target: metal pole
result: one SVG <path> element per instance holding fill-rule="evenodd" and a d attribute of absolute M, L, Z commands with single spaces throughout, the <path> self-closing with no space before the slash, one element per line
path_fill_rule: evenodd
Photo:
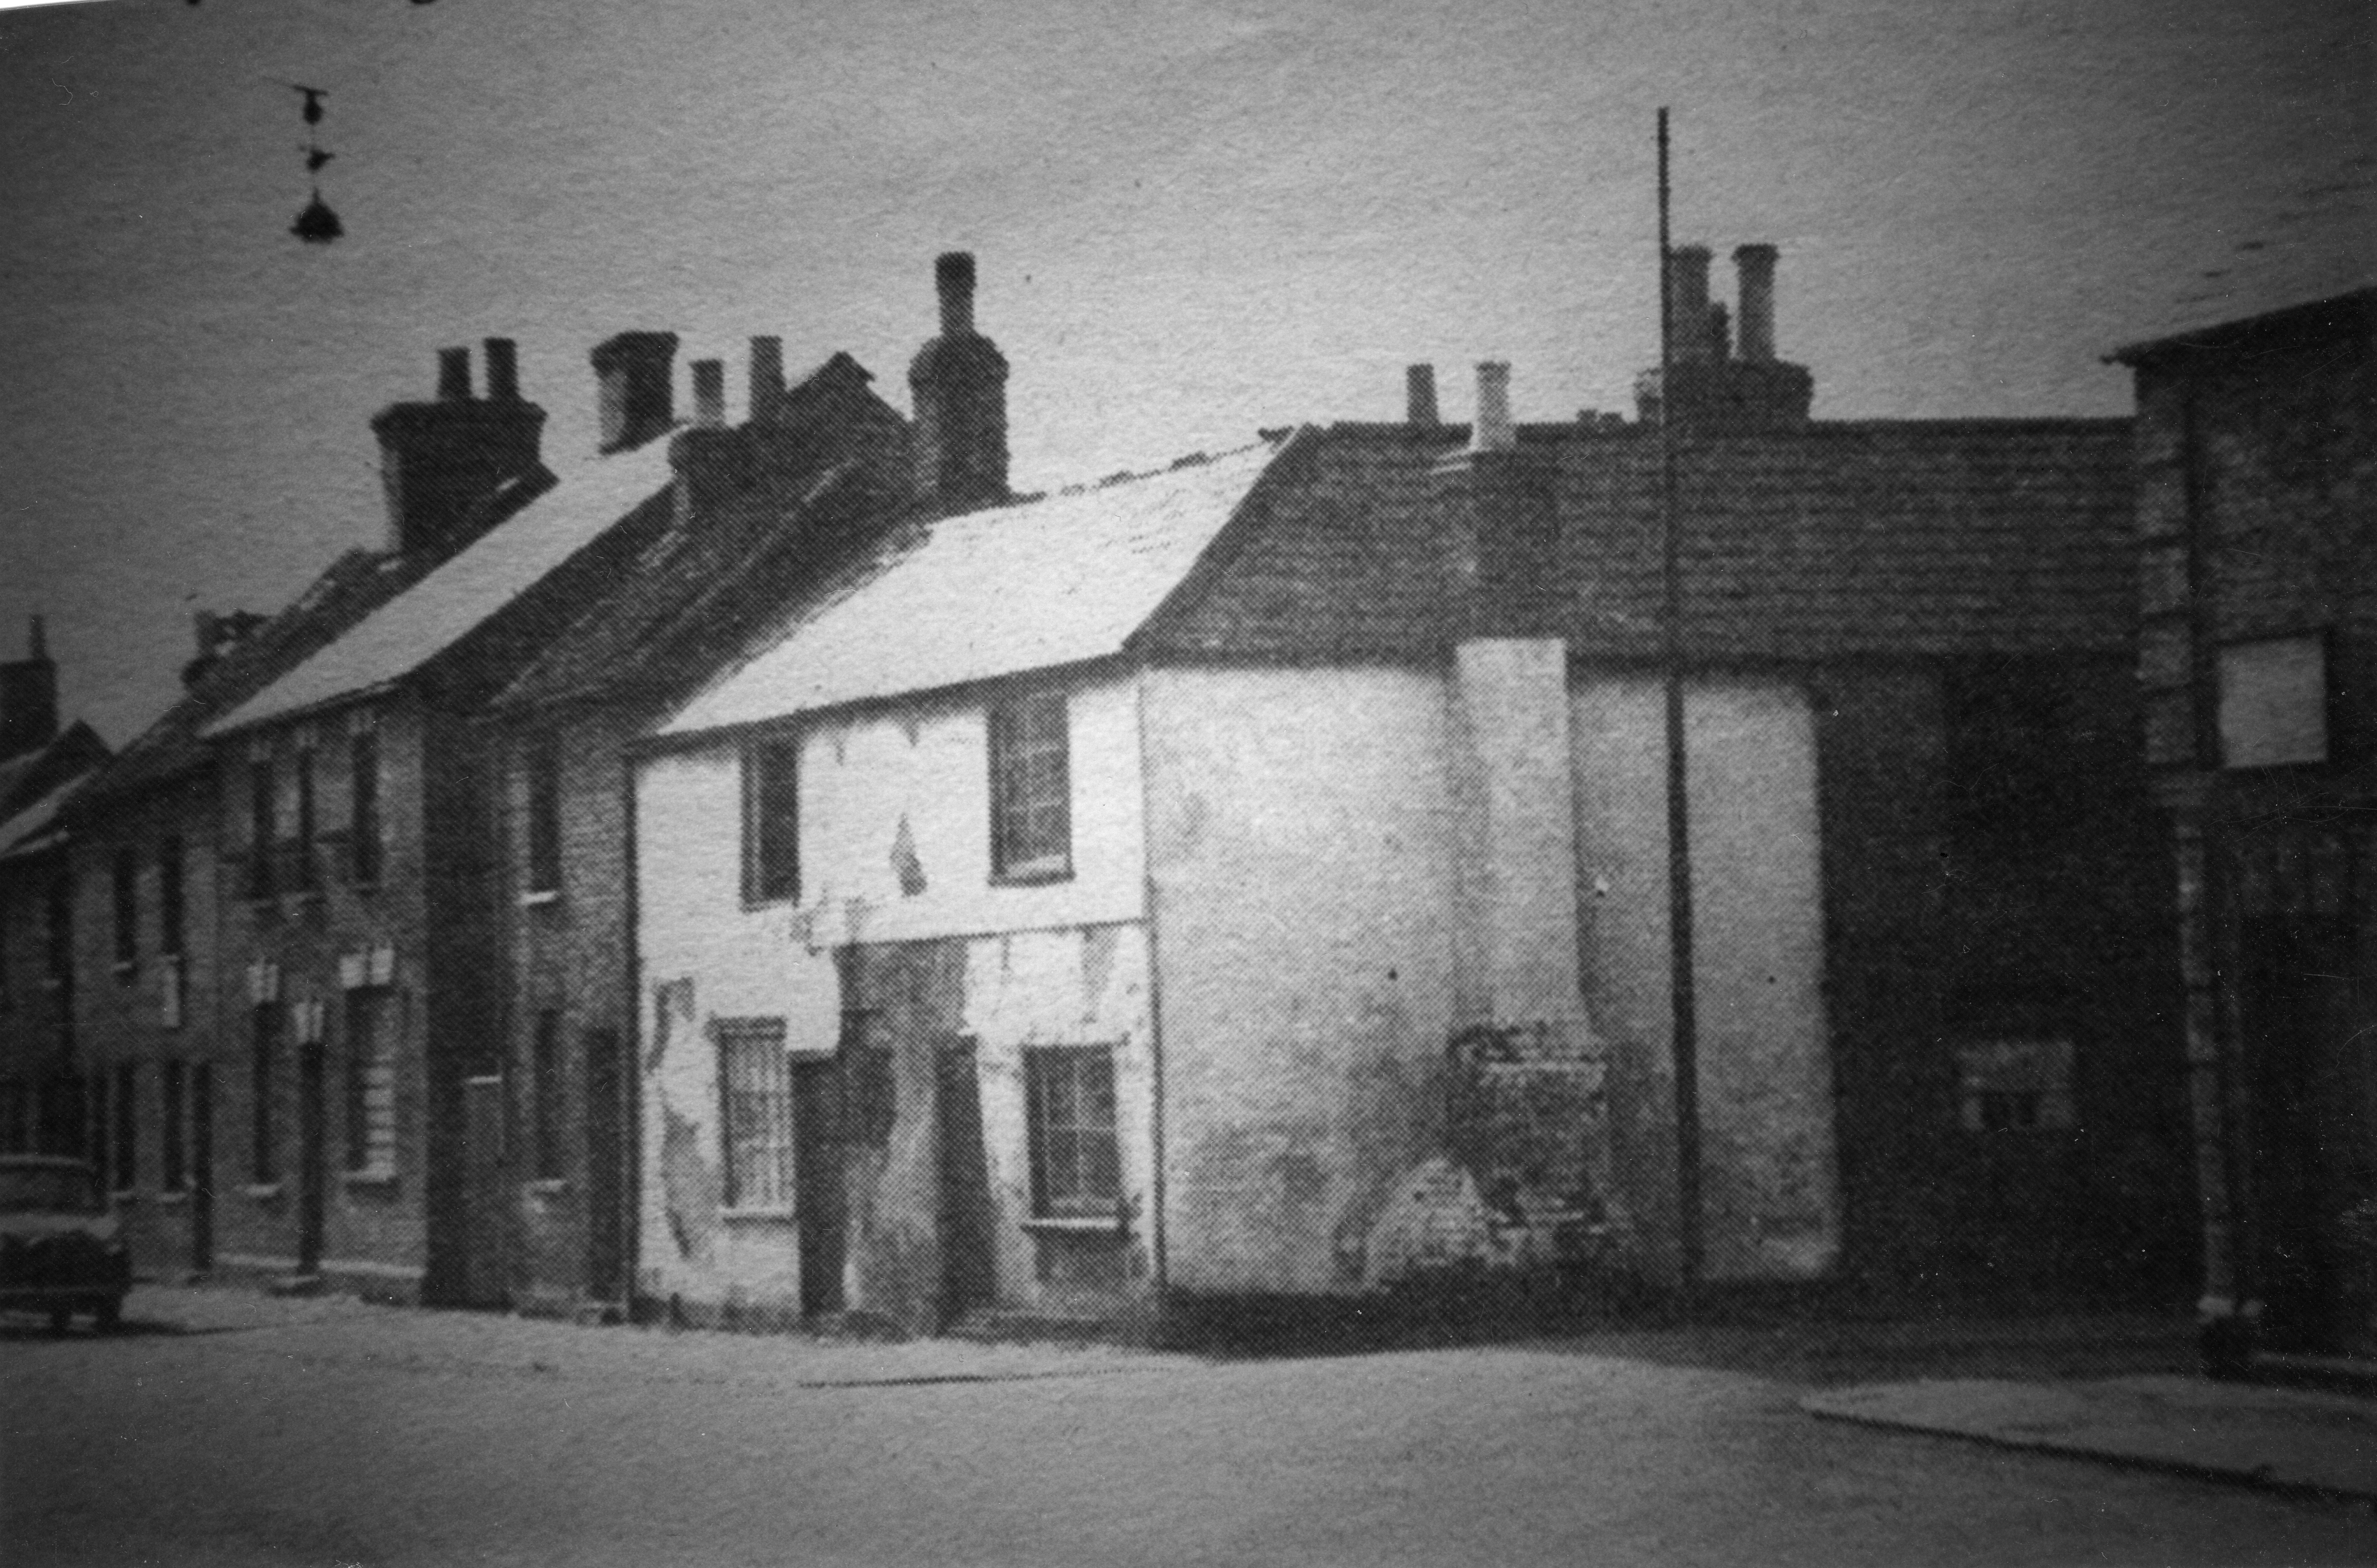
<path fill-rule="evenodd" d="M 1668 111 L 1663 106 L 1657 115 L 1660 317 L 1660 425 L 1664 604 L 1662 616 L 1670 935 L 1670 989 L 1677 1136 L 1679 1275 L 1688 1291 L 1701 1279 L 1703 1251 L 1694 949 L 1694 921 L 1690 832 L 1682 578 L 1681 521 L 1678 504 L 1670 207 Z"/>

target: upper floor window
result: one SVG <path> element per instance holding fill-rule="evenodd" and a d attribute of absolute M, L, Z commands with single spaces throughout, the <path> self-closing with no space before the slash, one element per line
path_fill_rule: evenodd
<path fill-rule="evenodd" d="M 161 842 L 159 851 L 159 952 L 168 957 L 180 957 L 185 952 L 186 932 L 186 904 L 185 884 L 185 847 L 182 838 L 171 835 Z"/>
<path fill-rule="evenodd" d="M 744 758 L 744 898 L 748 904 L 797 899 L 800 895 L 798 840 L 798 740 L 792 737 L 758 741 L 746 750 Z"/>
<path fill-rule="evenodd" d="M 315 854 L 317 834 L 316 754 L 309 737 L 302 741 L 294 759 L 294 834 L 291 846 L 290 885 L 293 890 L 311 892 L 318 886 L 318 872 Z"/>
<path fill-rule="evenodd" d="M 1984 656 L 1950 664 L 1943 690 L 1947 823 L 1953 850 L 1977 860 L 2050 852 L 2086 817 L 2091 787 L 2102 784 L 2090 776 L 2084 752 L 2090 741 L 2075 708 L 2069 674 L 2046 659 Z"/>
<path fill-rule="evenodd" d="M 275 892 L 273 855 L 276 837 L 275 783 L 273 764 L 269 755 L 259 755 L 251 761 L 248 772 L 248 797 L 250 856 L 246 892 L 250 898 L 268 898 Z"/>
<path fill-rule="evenodd" d="M 560 890 L 562 871 L 561 800 L 562 775 L 561 754 L 557 742 L 548 736 L 531 743 L 526 759 L 528 892 L 551 892 Z"/>
<path fill-rule="evenodd" d="M 366 719 L 359 718 L 348 740 L 348 764 L 350 778 L 350 855 L 352 878 L 356 884 L 370 885 L 379 882 L 381 873 L 382 836 L 379 804 L 379 736 Z"/>
<path fill-rule="evenodd" d="M 70 873 L 61 870 L 51 880 L 48 889 L 46 911 L 46 974 L 50 980 L 61 986 L 71 980 L 73 966 L 73 882 Z"/>
<path fill-rule="evenodd" d="M 989 748 L 992 873 L 997 880 L 1027 881 L 1060 879 L 1070 875 L 1069 745 L 1067 700 L 1061 692 L 1020 698 L 993 707 L 989 715 Z"/>
<path fill-rule="evenodd" d="M 114 959 L 118 968 L 129 968 L 137 963 L 138 858 L 136 851 L 128 846 L 119 849 L 113 859 L 112 879 Z"/>

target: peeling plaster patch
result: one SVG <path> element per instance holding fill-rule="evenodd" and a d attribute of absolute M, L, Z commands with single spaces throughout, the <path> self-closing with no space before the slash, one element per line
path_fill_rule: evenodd
<path fill-rule="evenodd" d="M 662 1161 L 665 1214 L 680 1259 L 707 1258 L 715 1233 L 723 1195 L 717 1171 L 701 1155 L 698 1125 L 674 1108 L 667 1108 Z"/>
<path fill-rule="evenodd" d="M 917 853 L 909 816 L 904 812 L 900 816 L 890 854 L 890 864 L 897 877 L 903 896 L 915 897 L 926 891 L 926 878 Z"/>
<path fill-rule="evenodd" d="M 1094 1019 L 1100 1009 L 1100 1003 L 1113 974 L 1118 934 L 1114 927 L 1100 927 L 1086 932 L 1082 944 L 1082 998 L 1085 1021 Z"/>
<path fill-rule="evenodd" d="M 656 1071 L 663 1060 L 675 1032 L 675 1023 L 680 1016 L 688 1025 L 695 1015 L 695 983 L 690 976 L 660 984 L 653 987 L 654 1024 L 651 1047 L 646 1055 L 645 1067 L 647 1072 Z"/>

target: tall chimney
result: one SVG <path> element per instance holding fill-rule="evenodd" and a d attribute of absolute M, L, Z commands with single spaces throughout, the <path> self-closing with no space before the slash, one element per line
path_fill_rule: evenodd
<path fill-rule="evenodd" d="M 468 349 L 440 351 L 436 400 L 391 404 L 370 422 L 380 445 L 388 523 L 385 547 L 393 553 L 450 555 L 486 525 L 473 518 L 506 484 L 539 469 L 543 410 L 518 397 L 515 357 L 508 340 L 487 340 L 490 401 L 471 398 Z"/>
<path fill-rule="evenodd" d="M 443 402 L 467 402 L 472 397 L 470 357 L 467 346 L 439 350 L 436 400 Z"/>
<path fill-rule="evenodd" d="M 1738 329 L 1739 357 L 1745 362 L 1765 364 L 1775 358 L 1774 293 L 1778 249 L 1771 244 L 1744 244 L 1733 252 L 1738 283 Z"/>
<path fill-rule="evenodd" d="M 634 448 L 668 429 L 675 422 L 673 401 L 674 355 L 679 341 L 674 332 L 627 331 L 615 335 L 591 351 L 590 359 L 597 377 L 600 421 L 600 451 L 606 454 Z"/>
<path fill-rule="evenodd" d="M 58 724 L 56 668 L 47 653 L 44 619 L 37 614 L 30 619 L 27 657 L 0 664 L 0 760 L 40 749 L 56 737 Z"/>
<path fill-rule="evenodd" d="M 786 389 L 782 338 L 773 336 L 755 336 L 749 339 L 749 377 L 747 421 L 760 424 L 774 423 L 780 416 Z"/>
<path fill-rule="evenodd" d="M 1675 246 L 1670 254 L 1670 303 L 1673 357 L 1679 362 L 1698 362 L 1709 359 L 1710 335 L 1708 330 L 1710 250 L 1702 245 Z"/>
<path fill-rule="evenodd" d="M 490 337 L 483 341 L 486 398 L 490 402 L 509 403 L 520 401 L 516 341 L 508 338 Z"/>
<path fill-rule="evenodd" d="M 1514 450 L 1516 443 L 1509 397 L 1510 365 L 1506 362 L 1485 361 L 1476 365 L 1476 405 L 1470 449 L 1473 452 Z"/>
<path fill-rule="evenodd" d="M 997 502 L 1008 497 L 1008 454 L 1005 388 L 1009 365 L 993 342 L 974 329 L 975 258 L 968 252 L 949 252 L 937 258 L 936 272 L 941 331 L 916 354 L 909 372 L 914 416 L 918 489 L 923 496 L 951 510 Z"/>
<path fill-rule="evenodd" d="M 1415 364 L 1406 367 L 1406 423 L 1417 427 L 1434 427 L 1440 424 L 1433 366 L 1427 364 Z"/>
<path fill-rule="evenodd" d="M 724 365 L 722 359 L 696 360 L 690 365 L 694 404 L 693 425 L 699 428 L 720 429 L 725 426 L 724 398 Z"/>

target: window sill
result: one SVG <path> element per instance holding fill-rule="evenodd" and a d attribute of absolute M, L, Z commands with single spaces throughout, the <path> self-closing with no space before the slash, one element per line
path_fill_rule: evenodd
<path fill-rule="evenodd" d="M 1025 868 L 993 873 L 988 880 L 993 887 L 1023 888 L 1042 886 L 1069 881 L 1074 879 L 1073 868 L 1068 865 L 1047 868 Z"/>
<path fill-rule="evenodd" d="M 722 1209 L 719 1215 L 720 1221 L 730 1224 L 749 1223 L 782 1223 L 795 1219 L 795 1210 L 790 1206 L 769 1206 L 765 1207 L 743 1207 Z"/>
<path fill-rule="evenodd" d="M 532 1179 L 527 1185 L 530 1191 L 537 1195 L 550 1197 L 565 1195 L 570 1191 L 573 1182 L 567 1177 L 549 1177 Z"/>
<path fill-rule="evenodd" d="M 112 965 L 112 971 L 116 981 L 122 985 L 131 984 L 137 977 L 138 971 L 137 962 L 134 960 L 118 960 Z"/>
<path fill-rule="evenodd" d="M 241 1190 L 244 1196 L 257 1202 L 269 1202 L 281 1198 L 285 1185 L 278 1180 L 268 1182 L 254 1182 L 244 1185 Z"/>
<path fill-rule="evenodd" d="M 519 906 L 525 908 L 548 906 L 558 904 L 562 892 L 558 889 L 543 889 L 526 892 L 519 896 Z"/>
<path fill-rule="evenodd" d="M 1029 1217 L 1020 1221 L 1021 1227 L 1028 1232 L 1074 1236 L 1116 1238 L 1125 1234 L 1125 1223 L 1117 1215 L 1052 1215 Z"/>
<path fill-rule="evenodd" d="M 112 1205 L 117 1207 L 127 1207 L 136 1205 L 139 1202 L 141 1195 L 140 1191 L 133 1186 L 111 1191 L 109 1199 Z"/>
<path fill-rule="evenodd" d="M 185 1207 L 191 1202 L 191 1191 L 185 1188 L 161 1190 L 154 1197 L 154 1202 L 161 1207 Z"/>
<path fill-rule="evenodd" d="M 340 1180 L 345 1188 L 393 1189 L 399 1180 L 398 1172 L 390 1167 L 359 1169 L 351 1169 L 340 1173 Z"/>

